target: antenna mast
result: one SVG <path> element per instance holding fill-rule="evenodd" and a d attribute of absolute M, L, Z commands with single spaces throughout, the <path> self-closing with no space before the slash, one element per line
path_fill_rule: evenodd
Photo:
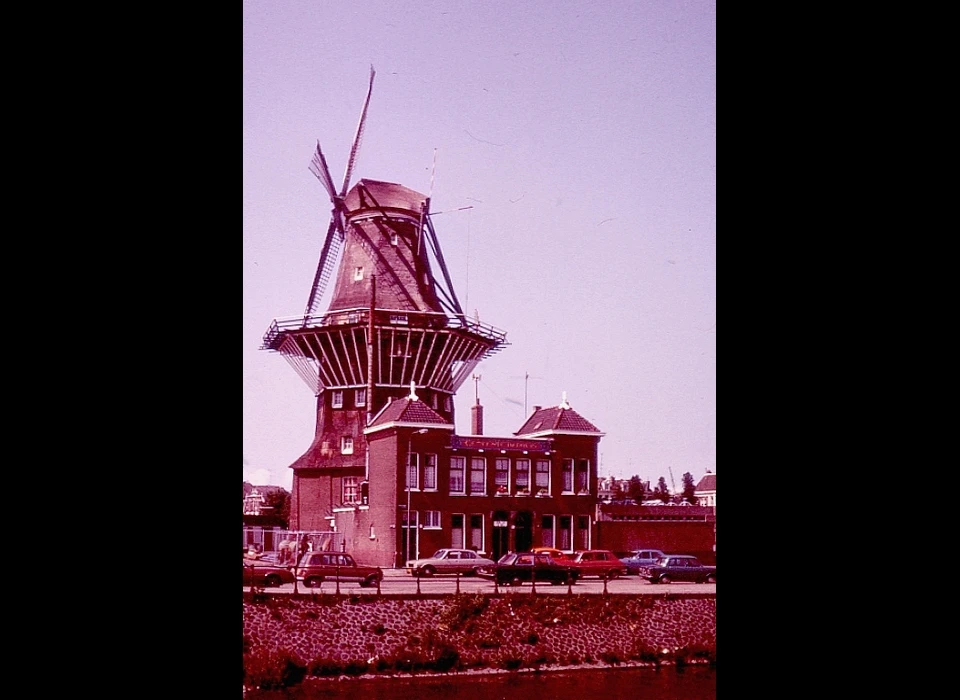
<path fill-rule="evenodd" d="M 471 376 L 475 383 L 475 404 L 479 406 L 478 388 L 478 384 L 482 376 L 475 374 Z"/>

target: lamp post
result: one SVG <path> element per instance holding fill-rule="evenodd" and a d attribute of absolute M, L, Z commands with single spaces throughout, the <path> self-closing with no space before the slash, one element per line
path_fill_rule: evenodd
<path fill-rule="evenodd" d="M 410 513 L 411 511 L 411 489 L 409 469 L 411 465 L 412 445 L 412 438 L 414 434 L 424 434 L 429 430 L 424 428 L 412 432 L 408 439 L 408 444 L 407 461 L 405 473 L 405 483 L 407 495 L 406 515 L 405 515 L 407 527 L 406 532 L 406 561 L 415 558 L 411 556 L 411 529 L 412 525 Z"/>

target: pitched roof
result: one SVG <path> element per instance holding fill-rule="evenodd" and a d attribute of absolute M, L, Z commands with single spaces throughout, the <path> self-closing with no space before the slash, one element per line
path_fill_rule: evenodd
<path fill-rule="evenodd" d="M 696 486 L 695 491 L 701 492 L 704 491 L 716 491 L 716 474 L 712 473 L 706 473 L 700 480 Z"/>
<path fill-rule="evenodd" d="M 402 399 L 396 399 L 384 406 L 364 432 L 369 433 L 390 426 L 398 424 L 446 428 L 451 430 L 455 427 L 435 410 L 428 406 L 417 398 L 406 397 Z"/>
<path fill-rule="evenodd" d="M 515 435 L 537 435 L 555 433 L 575 433 L 579 434 L 588 433 L 598 435 L 604 435 L 598 428 L 571 408 L 565 398 L 559 406 L 546 408 L 536 407 L 534 411 Z"/>

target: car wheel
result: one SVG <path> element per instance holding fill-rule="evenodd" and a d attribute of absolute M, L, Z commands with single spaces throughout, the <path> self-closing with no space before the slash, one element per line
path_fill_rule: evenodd
<path fill-rule="evenodd" d="M 664 575 L 659 578 L 659 583 L 663 584 L 667 584 L 671 583 L 672 579 L 668 575 Z"/>
<path fill-rule="evenodd" d="M 611 570 L 608 574 L 608 580 L 613 580 L 618 578 L 619 576 L 619 571 L 617 570 Z"/>
<path fill-rule="evenodd" d="M 275 574 L 268 574 L 265 579 L 265 585 L 269 587 L 279 587 L 282 583 L 279 576 Z"/>
<path fill-rule="evenodd" d="M 713 574 L 706 576 L 706 583 L 716 584 L 716 576 Z"/>
<path fill-rule="evenodd" d="M 420 575 L 425 577 L 429 577 L 433 576 L 436 572 L 435 568 L 431 566 L 426 566 L 420 570 Z"/>
<path fill-rule="evenodd" d="M 319 587 L 322 583 L 322 577 L 309 577 L 304 580 L 304 585 L 309 588 Z"/>

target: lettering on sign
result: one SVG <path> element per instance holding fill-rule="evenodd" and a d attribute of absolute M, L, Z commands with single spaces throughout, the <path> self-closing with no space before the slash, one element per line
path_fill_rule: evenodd
<path fill-rule="evenodd" d="M 493 526 L 496 527 L 506 527 L 508 526 L 508 522 L 503 520 L 497 520 L 493 521 Z"/>

